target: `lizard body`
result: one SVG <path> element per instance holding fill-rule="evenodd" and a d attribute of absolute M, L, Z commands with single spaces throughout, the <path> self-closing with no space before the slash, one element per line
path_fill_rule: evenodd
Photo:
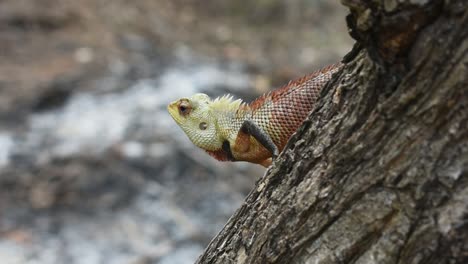
<path fill-rule="evenodd" d="M 289 139 L 313 109 L 322 87 L 326 84 L 333 74 L 341 68 L 342 64 L 333 64 L 287 84 L 278 89 L 263 95 L 248 104 L 239 99 L 234 101 L 232 96 L 224 96 L 211 100 L 206 94 L 196 94 L 191 97 L 180 99 L 169 104 L 168 111 L 177 123 L 195 145 L 205 150 L 208 154 L 221 161 L 245 161 L 260 164 L 266 167 L 270 165 L 272 160 L 284 147 Z"/>

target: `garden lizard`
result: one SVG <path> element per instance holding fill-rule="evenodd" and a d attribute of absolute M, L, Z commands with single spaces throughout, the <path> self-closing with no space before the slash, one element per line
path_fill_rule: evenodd
<path fill-rule="evenodd" d="M 276 90 L 265 94 L 248 104 L 239 99 L 234 100 L 232 96 L 226 95 L 212 100 L 208 95 L 199 93 L 190 97 L 182 98 L 173 102 L 168 105 L 168 110 L 171 116 L 195 145 L 205 150 L 208 154 L 221 161 L 245 161 L 260 164 L 266 167 L 270 165 L 272 161 L 283 149 L 289 139 L 313 109 L 322 87 L 326 84 L 333 74 L 341 68 L 342 64 L 338 63 L 321 69 L 296 80 L 292 81 Z"/>

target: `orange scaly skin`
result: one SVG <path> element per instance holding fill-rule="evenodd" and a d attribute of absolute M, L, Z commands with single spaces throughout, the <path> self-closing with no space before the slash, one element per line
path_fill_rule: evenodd
<path fill-rule="evenodd" d="M 230 148 L 233 156 L 229 159 L 229 153 L 222 149 L 216 150 L 205 150 L 211 155 L 217 159 L 223 161 L 229 160 L 240 161 L 245 161 L 260 164 L 266 167 L 271 164 L 272 153 L 253 137 L 241 131 L 241 126 L 245 120 L 251 120 L 269 136 L 280 152 L 282 151 L 290 137 L 298 128 L 313 109 L 318 98 L 320 91 L 332 76 L 332 74 L 336 72 L 341 68 L 342 64 L 338 63 L 314 72 L 294 81 L 290 82 L 286 85 L 262 96 L 249 104 L 242 104 L 237 111 L 234 118 L 227 118 L 217 122 L 229 122 L 230 130 L 236 132 L 235 141 L 228 139 L 233 137 L 228 135 L 226 137 L 230 144 Z"/>

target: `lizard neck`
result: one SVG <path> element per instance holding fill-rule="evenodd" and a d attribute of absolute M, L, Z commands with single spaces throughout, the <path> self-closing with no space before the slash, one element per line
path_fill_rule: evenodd
<path fill-rule="evenodd" d="M 231 96 L 222 96 L 224 97 L 217 98 L 211 103 L 210 108 L 211 113 L 215 120 L 216 124 L 216 130 L 218 138 L 219 148 L 215 150 L 221 150 L 222 144 L 224 141 L 228 141 L 231 145 L 234 144 L 236 138 L 240 128 L 242 124 L 249 112 L 250 107 L 241 100 L 233 100 Z"/>

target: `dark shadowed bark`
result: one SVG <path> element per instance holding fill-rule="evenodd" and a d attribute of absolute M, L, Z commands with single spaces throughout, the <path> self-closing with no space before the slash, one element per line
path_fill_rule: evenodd
<path fill-rule="evenodd" d="M 241 208 L 237 211 L 199 259 L 197 263 L 468 263 L 468 38 L 468 4 L 467 0 L 451 1 L 384 1 L 342 0 L 352 10 L 347 19 L 351 34 L 359 43 L 345 59 L 347 65 L 327 85 L 316 108 L 263 178 L 259 180 Z"/>

